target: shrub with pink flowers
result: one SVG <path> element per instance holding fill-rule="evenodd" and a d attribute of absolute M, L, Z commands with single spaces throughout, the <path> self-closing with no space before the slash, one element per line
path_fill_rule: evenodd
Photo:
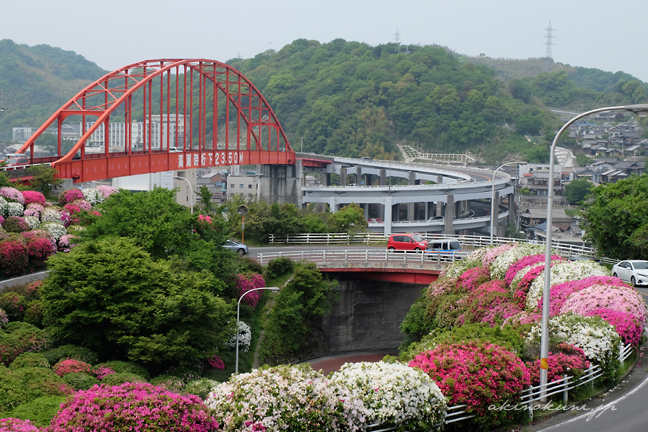
<path fill-rule="evenodd" d="M 77 207 L 81 210 L 85 210 L 87 211 L 91 209 L 92 205 L 87 201 L 83 199 L 79 199 L 72 202 L 71 205 Z M 66 206 L 71 204 L 69 203 L 63 208 L 67 208 Z"/>
<path fill-rule="evenodd" d="M 4 228 L 7 232 L 20 233 L 30 230 L 29 224 L 25 221 L 23 217 L 15 216 L 10 216 L 6 218 L 4 224 Z"/>
<path fill-rule="evenodd" d="M 48 428 L 48 432 L 69 432 L 91 430 L 147 432 L 173 432 L 177 431 L 196 432 L 208 432 L 215 431 L 220 427 L 202 401 L 195 395 L 182 396 L 145 383 L 126 383 L 119 386 L 110 387 L 103 385 L 94 387 L 88 390 L 78 392 L 64 403 Z"/>
<path fill-rule="evenodd" d="M 213 369 L 223 370 L 225 368 L 225 364 L 221 357 L 217 355 L 214 355 L 213 358 L 208 361 L 209 366 Z"/>
<path fill-rule="evenodd" d="M 53 253 L 51 244 L 48 239 L 42 238 L 31 238 L 27 240 L 27 246 L 29 257 L 29 264 L 31 268 L 36 269 L 43 266 L 45 262 Z"/>
<path fill-rule="evenodd" d="M 45 197 L 42 193 L 35 191 L 22 191 L 22 194 L 24 198 L 24 204 L 26 205 L 34 203 L 42 205 L 45 205 Z"/>
<path fill-rule="evenodd" d="M 498 256 L 504 252 L 508 251 L 517 247 L 517 244 L 509 243 L 504 245 L 498 246 L 487 250 L 482 259 L 482 266 L 488 267 Z"/>
<path fill-rule="evenodd" d="M 106 376 L 110 375 L 115 374 L 115 372 L 112 368 L 105 366 L 99 366 L 93 370 L 93 372 L 96 378 L 100 380 L 103 380 Z"/>
<path fill-rule="evenodd" d="M 265 287 L 265 281 L 262 275 L 254 273 L 237 274 L 237 287 L 239 295 L 240 296 L 251 290 L 256 288 Z M 247 304 L 255 309 L 263 293 L 263 290 L 258 290 L 248 294 L 243 298 L 242 303 Z"/>
<path fill-rule="evenodd" d="M 39 432 L 40 428 L 32 424 L 30 420 L 23 420 L 15 418 L 2 418 L 0 421 L 0 432 Z"/>
<path fill-rule="evenodd" d="M 100 192 L 104 199 L 107 199 L 110 195 L 115 194 L 119 192 L 119 190 L 111 186 L 105 185 L 99 185 L 94 188 L 99 192 Z"/>
<path fill-rule="evenodd" d="M 89 374 L 92 373 L 92 367 L 88 364 L 79 360 L 73 359 L 66 359 L 60 361 L 56 364 L 53 367 L 54 372 L 58 375 L 62 377 L 68 374 L 73 373 L 81 372 Z"/>
<path fill-rule="evenodd" d="M 545 254 L 533 254 L 535 255 L 526 256 L 512 264 L 506 272 L 506 275 L 504 279 L 507 285 L 511 285 L 511 283 L 516 276 L 518 272 L 526 267 L 528 267 L 538 263 L 544 263 L 545 259 Z M 565 259 L 558 255 L 552 255 L 551 258 L 552 261 L 557 260 L 563 260 Z"/>
<path fill-rule="evenodd" d="M 614 327 L 621 338 L 624 344 L 631 344 L 638 347 L 643 331 L 640 321 L 630 313 L 603 308 L 597 308 L 586 313 L 586 316 L 599 316 Z"/>
<path fill-rule="evenodd" d="M 59 205 L 63 206 L 68 203 L 72 202 L 76 200 L 80 200 L 84 199 L 82 191 L 78 189 L 70 189 L 60 194 L 59 199 Z"/>
<path fill-rule="evenodd" d="M 71 203 L 67 203 L 69 204 L 65 204 L 64 209 L 68 210 L 71 216 L 72 217 L 78 213 L 81 212 L 81 208 L 75 204 Z"/>
<path fill-rule="evenodd" d="M 584 279 L 569 281 L 558 284 L 552 287 L 550 291 L 550 316 L 555 316 L 559 314 L 562 307 L 567 299 L 575 292 L 581 291 L 594 285 L 602 285 L 627 286 L 621 279 L 610 276 L 592 276 Z M 538 308 L 542 309 L 543 299 L 541 298 L 538 302 Z"/>
<path fill-rule="evenodd" d="M 422 352 L 409 362 L 409 366 L 419 368 L 428 374 L 449 400 L 448 406 L 465 404 L 467 412 L 477 416 L 469 422 L 474 422 L 484 428 L 491 428 L 516 420 L 521 412 L 489 410 L 490 405 L 501 406 L 505 401 L 514 406 L 520 399 L 521 391 L 528 387 L 530 380 L 530 374 L 523 362 L 513 353 L 497 345 L 477 341 L 461 344 L 441 344 L 430 351 Z"/>
<path fill-rule="evenodd" d="M 5 219 L 1 214 L 0 217 L 0 226 L 4 223 Z"/>
<path fill-rule="evenodd" d="M 638 319 L 642 327 L 645 323 L 646 317 L 646 305 L 640 294 L 633 288 L 626 286 L 602 285 L 594 285 L 580 291 L 572 293 L 571 295 L 565 302 L 560 310 L 561 314 L 572 312 L 585 316 L 592 310 L 602 308 L 628 313 Z"/>
<path fill-rule="evenodd" d="M 468 296 L 459 301 L 458 306 L 464 311 L 455 322 L 455 325 L 459 325 L 483 322 L 493 326 L 511 316 L 518 314 L 522 309 L 518 303 L 510 294 L 504 282 L 500 280 L 494 280 L 481 285 Z"/>
<path fill-rule="evenodd" d="M 490 273 L 487 267 L 475 267 L 470 269 L 465 272 L 458 278 L 457 283 L 457 288 L 463 291 L 468 292 L 472 291 L 481 285 L 490 280 Z"/>
<path fill-rule="evenodd" d="M 582 349 L 568 343 L 564 342 L 557 345 L 557 352 L 553 353 L 549 352 L 548 359 L 549 366 L 548 373 L 548 383 L 562 379 L 565 375 L 569 375 L 573 377 L 578 377 L 582 374 L 584 370 L 590 367 L 590 363 L 587 359 Z M 534 361 L 525 363 L 530 373 L 531 385 L 539 385 L 540 377 L 540 358 Z"/>
<path fill-rule="evenodd" d="M 25 242 L 12 237 L 9 238 L 0 242 L 0 274 L 11 276 L 15 276 L 22 275 L 28 267 L 28 249 Z"/>
<path fill-rule="evenodd" d="M 58 242 L 58 250 L 65 253 L 69 253 L 72 248 L 76 246 L 76 244 L 72 242 L 77 237 L 71 234 L 66 234 L 62 236 L 61 237 Z"/>
<path fill-rule="evenodd" d="M 15 202 L 24 205 L 25 203 L 25 199 L 22 193 L 16 189 L 12 187 L 0 187 L 0 197 L 4 198 L 10 202 Z"/>

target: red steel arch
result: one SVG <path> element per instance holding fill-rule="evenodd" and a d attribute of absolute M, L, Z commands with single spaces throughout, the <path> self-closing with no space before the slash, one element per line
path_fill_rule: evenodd
<path fill-rule="evenodd" d="M 275 164 L 291 165 L 295 163 L 295 154 L 273 110 L 259 91 L 245 76 L 227 64 L 205 59 L 160 59 L 138 62 L 109 73 L 84 89 L 54 113 L 17 152 L 22 153 L 30 150 L 30 164 L 51 162 L 61 178 L 72 178 L 75 183 L 131 175 L 226 165 Z M 38 141 L 53 124 L 56 128 L 56 146 L 51 156 L 35 157 Z M 64 141 L 63 124 L 68 119 L 73 123 L 79 120 L 81 136 L 66 154 L 61 154 Z"/>

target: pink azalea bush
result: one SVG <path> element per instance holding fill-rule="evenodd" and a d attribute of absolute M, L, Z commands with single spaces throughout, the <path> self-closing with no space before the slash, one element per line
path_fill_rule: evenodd
<path fill-rule="evenodd" d="M 500 280 L 494 280 L 483 284 L 476 289 L 468 296 L 462 299 L 457 302 L 459 308 L 463 309 L 463 313 L 457 319 L 454 324 L 459 325 L 483 322 L 487 323 L 491 326 L 495 326 L 497 322 L 500 322 L 509 317 L 517 314 L 521 311 L 521 307 L 511 296 L 504 282 Z"/>
<path fill-rule="evenodd" d="M 555 316 L 559 314 L 562 307 L 567 299 L 575 292 L 581 291 L 594 285 L 602 285 L 627 286 L 621 279 L 610 276 L 592 276 L 584 279 L 564 282 L 552 287 L 550 291 L 550 316 Z M 538 308 L 542 309 L 542 298 L 538 302 Z"/>
<path fill-rule="evenodd" d="M 509 325 L 518 325 L 533 324 L 540 321 L 542 317 L 541 313 L 535 312 L 522 311 L 515 315 L 511 316 L 504 320 L 502 326 Z"/>
<path fill-rule="evenodd" d="M 1 214 L 0 217 L 0 226 L 3 225 L 3 224 L 5 220 L 5 219 Z"/>
<path fill-rule="evenodd" d="M 584 370 L 590 367 L 590 363 L 587 359 L 582 349 L 570 344 L 563 342 L 557 346 L 559 351 L 555 353 L 549 352 L 548 361 L 549 365 L 548 374 L 548 382 L 552 382 L 564 378 L 564 375 L 576 376 L 580 376 Z M 530 374 L 531 385 L 539 385 L 540 377 L 540 358 L 534 361 L 525 363 Z"/>
<path fill-rule="evenodd" d="M 52 368 L 54 372 L 58 375 L 62 377 L 68 374 L 73 373 L 81 372 L 90 374 L 92 371 L 92 367 L 88 364 L 82 361 L 74 359 L 66 359 L 60 361 L 56 364 Z"/>
<path fill-rule="evenodd" d="M 221 357 L 217 355 L 214 355 L 213 358 L 208 361 L 209 366 L 213 369 L 223 370 L 225 368 L 225 364 Z"/>
<path fill-rule="evenodd" d="M 35 237 L 36 238 L 29 238 L 26 243 L 28 251 L 29 259 L 29 263 L 30 267 L 35 268 L 40 267 L 44 265 L 46 260 L 53 254 L 51 243 L 48 239 Z"/>
<path fill-rule="evenodd" d="M 82 191 L 78 189 L 70 189 L 60 194 L 59 199 L 59 205 L 63 206 L 68 203 L 70 203 L 76 200 L 83 200 L 84 198 Z"/>
<path fill-rule="evenodd" d="M 237 289 L 240 296 L 251 290 L 256 288 L 265 287 L 265 281 L 262 275 L 254 273 L 237 274 Z M 249 305 L 255 309 L 262 295 L 262 290 L 258 290 L 250 293 L 243 298 L 242 302 Z"/>
<path fill-rule="evenodd" d="M 99 367 L 95 369 L 92 371 L 97 379 L 100 380 L 104 380 L 102 379 L 109 375 L 115 374 L 115 372 L 112 368 L 105 366 L 99 366 Z"/>
<path fill-rule="evenodd" d="M 39 428 L 31 423 L 30 420 L 23 420 L 15 418 L 2 418 L 0 421 L 0 432 L 38 432 L 41 430 Z"/>
<path fill-rule="evenodd" d="M 497 345 L 476 341 L 460 344 L 440 344 L 432 350 L 420 353 L 408 365 L 420 369 L 428 374 L 448 399 L 448 406 L 465 404 L 468 412 L 477 416 L 474 421 L 492 427 L 508 421 L 508 416 L 516 413 L 487 409 L 491 405 L 501 406 L 507 400 L 512 406 L 519 400 L 521 391 L 529 386 L 530 374 L 523 362 L 514 354 Z"/>
<path fill-rule="evenodd" d="M 544 263 L 545 259 L 545 254 L 536 254 L 534 255 L 526 256 L 519 260 L 515 262 L 509 267 L 507 271 L 504 279 L 507 285 L 510 285 L 513 280 L 519 271 L 525 268 L 534 264 L 540 263 Z M 557 255 L 552 255 L 551 260 L 563 260 L 565 259 Z"/>
<path fill-rule="evenodd" d="M 85 211 L 91 210 L 92 206 L 89 202 L 84 199 L 78 199 L 80 200 L 75 200 L 71 203 L 72 205 L 77 207 L 81 210 L 87 210 Z M 64 208 L 66 208 L 65 205 Z"/>
<path fill-rule="evenodd" d="M 33 203 L 39 204 L 41 205 L 45 205 L 45 197 L 42 193 L 35 191 L 22 191 L 22 194 L 24 198 L 24 204 L 27 205 Z"/>
<path fill-rule="evenodd" d="M 501 254 L 509 250 L 516 248 L 518 246 L 515 244 L 509 243 L 504 245 L 498 246 L 487 250 L 482 259 L 482 266 L 487 267 Z"/>
<path fill-rule="evenodd" d="M 455 291 L 457 284 L 458 278 L 449 278 L 439 278 L 429 286 L 426 294 L 427 298 L 433 298 L 441 296 L 445 294 L 451 293 Z"/>
<path fill-rule="evenodd" d="M 23 217 L 15 216 L 8 216 L 4 222 L 4 227 L 7 232 L 22 233 L 22 232 L 30 230 L 29 224 L 25 221 Z"/>
<path fill-rule="evenodd" d="M 0 241 L 0 273 L 9 276 L 17 276 L 23 274 L 27 268 L 28 264 L 28 249 L 25 240 L 21 241 L 11 236 L 10 238 Z"/>
<path fill-rule="evenodd" d="M 61 237 L 58 242 L 58 249 L 60 252 L 69 253 L 72 248 L 76 246 L 76 244 L 72 242 L 74 238 L 76 238 L 74 235 L 70 234 L 66 234 L 62 236 Z"/>
<path fill-rule="evenodd" d="M 11 202 L 14 202 L 25 205 L 25 199 L 22 193 L 16 189 L 12 187 L 0 187 L 0 197 L 4 197 L 6 199 Z"/>
<path fill-rule="evenodd" d="M 74 432 L 95 431 L 117 432 L 122 431 L 145 432 L 174 432 L 178 431 L 195 432 L 208 432 L 215 431 L 220 427 L 198 396 L 191 395 L 183 396 L 146 383 L 126 383 L 119 386 L 110 387 L 105 385 L 95 386 L 88 390 L 78 392 L 61 405 L 61 410 L 57 413 L 47 432 Z"/>
<path fill-rule="evenodd" d="M 106 199 L 111 195 L 119 192 L 119 190 L 111 186 L 105 185 L 99 185 L 94 188 L 99 192 L 100 192 L 104 199 Z"/>
<path fill-rule="evenodd" d="M 619 335 L 622 339 L 624 344 L 630 344 L 637 346 L 641 339 L 642 333 L 642 327 L 638 319 L 630 313 L 603 308 L 596 308 L 586 313 L 586 316 L 599 316 L 614 327 Z"/>
<path fill-rule="evenodd" d="M 489 271 L 487 267 L 474 267 L 466 271 L 458 278 L 457 283 L 457 288 L 461 290 L 467 292 L 472 291 L 490 279 L 490 275 Z"/>
<path fill-rule="evenodd" d="M 560 314 L 571 312 L 584 316 L 589 312 L 595 309 L 602 308 L 628 313 L 637 318 L 642 326 L 645 324 L 646 316 L 646 305 L 641 296 L 637 291 L 630 287 L 625 286 L 603 285 L 594 285 L 583 290 L 573 293 L 565 302 L 560 310 Z"/>

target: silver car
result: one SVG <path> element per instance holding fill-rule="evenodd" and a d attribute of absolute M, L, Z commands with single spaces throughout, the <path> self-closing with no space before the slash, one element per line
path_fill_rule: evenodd
<path fill-rule="evenodd" d="M 228 249 L 239 254 L 241 256 L 245 255 L 249 253 L 248 248 L 245 244 L 231 240 L 227 240 L 223 246 L 223 247 Z"/>
<path fill-rule="evenodd" d="M 625 260 L 627 261 L 622 261 L 613 266 L 612 271 L 612 275 L 621 279 L 626 282 L 629 282 L 632 286 L 643 285 L 648 285 L 648 261 L 644 260 Z"/>

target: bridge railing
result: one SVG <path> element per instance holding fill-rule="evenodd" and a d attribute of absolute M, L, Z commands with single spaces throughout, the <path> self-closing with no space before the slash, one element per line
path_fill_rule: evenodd
<path fill-rule="evenodd" d="M 366 232 L 353 234 L 343 233 L 311 234 L 279 235 L 270 233 L 269 243 L 274 245 L 281 244 L 287 245 L 291 244 L 298 245 L 310 244 L 319 245 L 361 244 L 372 245 L 387 245 L 388 234 Z M 596 250 L 590 246 L 557 241 L 553 239 L 552 246 L 560 255 L 568 257 L 577 256 L 596 257 Z M 456 238 L 465 246 L 483 247 L 491 245 L 491 236 L 460 235 L 450 236 Z M 517 243 L 544 244 L 544 242 L 533 240 L 503 237 L 493 237 L 493 245 L 501 245 L 513 242 Z M 418 234 L 422 238 L 428 240 L 446 237 L 442 234 Z M 618 260 L 604 258 L 597 258 L 606 263 L 617 264 Z"/>
<path fill-rule="evenodd" d="M 261 265 L 266 264 L 271 260 L 277 258 L 288 258 L 292 260 L 303 261 L 307 261 L 326 264 L 337 263 L 363 263 L 376 262 L 387 263 L 391 262 L 408 264 L 407 263 L 431 264 L 436 263 L 452 263 L 463 258 L 468 255 L 468 252 L 444 253 L 424 251 L 383 251 L 350 249 L 352 250 L 318 250 L 296 251 L 265 253 L 258 253 L 258 259 Z"/>

